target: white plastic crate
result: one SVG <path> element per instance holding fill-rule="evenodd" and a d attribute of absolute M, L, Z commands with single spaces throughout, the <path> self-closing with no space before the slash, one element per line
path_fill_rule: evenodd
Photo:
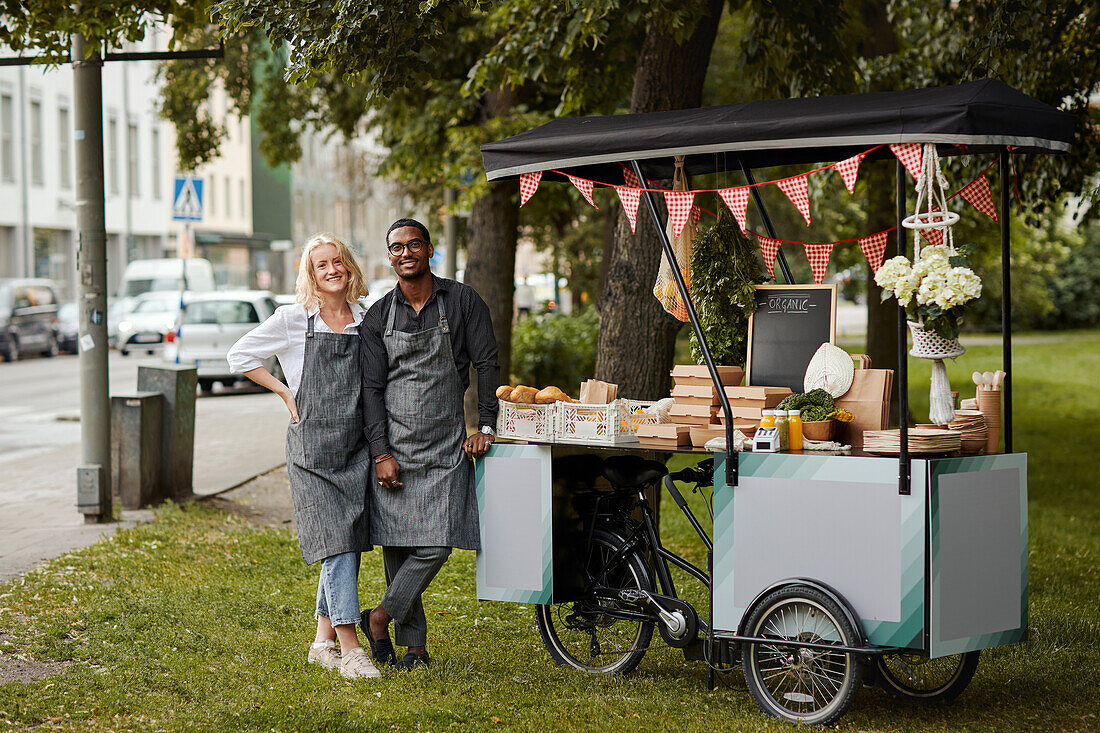
<path fill-rule="evenodd" d="M 497 437 L 523 440 L 550 441 L 555 440 L 556 412 L 554 404 L 539 404 L 517 403 L 501 400 L 498 414 Z"/>
<path fill-rule="evenodd" d="M 557 442 L 565 443 L 613 445 L 638 442 L 636 432 L 639 425 L 658 422 L 657 416 L 645 413 L 645 408 L 654 403 L 627 399 L 618 399 L 608 404 L 593 404 L 558 402 L 557 407 L 556 424 Z"/>

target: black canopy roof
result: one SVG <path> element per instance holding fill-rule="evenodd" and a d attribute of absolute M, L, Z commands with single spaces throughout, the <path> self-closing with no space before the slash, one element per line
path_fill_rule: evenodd
<path fill-rule="evenodd" d="M 757 101 L 714 107 L 652 113 L 558 119 L 525 133 L 481 146 L 487 176 L 491 181 L 534 172 L 560 170 L 601 182 L 619 184 L 623 179 L 619 163 L 638 159 L 648 179 L 671 179 L 674 155 L 687 155 L 686 171 L 691 175 L 739 169 L 741 161 L 750 168 L 842 160 L 877 145 L 896 143 L 939 143 L 942 156 L 960 154 L 959 144 L 969 153 L 988 152 L 1012 145 L 1020 152 L 1067 152 L 1073 137 L 1075 117 L 1029 97 L 997 80 L 981 80 L 947 87 L 853 95 Z M 870 157 L 883 158 L 893 155 L 883 147 Z"/>

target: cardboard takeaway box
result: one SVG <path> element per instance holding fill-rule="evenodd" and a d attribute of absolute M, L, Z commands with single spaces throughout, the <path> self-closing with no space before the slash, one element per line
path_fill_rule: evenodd
<path fill-rule="evenodd" d="M 673 423 L 705 426 L 716 422 L 716 413 L 720 408 L 709 405 L 686 405 L 678 403 L 671 406 L 669 410 L 669 416 Z"/>
<path fill-rule="evenodd" d="M 671 395 L 675 400 L 677 405 L 711 406 L 720 404 L 719 394 L 713 386 L 689 386 L 677 385 L 671 390 Z"/>
<path fill-rule="evenodd" d="M 658 424 L 647 424 L 639 426 L 637 432 L 639 443 L 643 445 L 665 447 L 675 447 L 688 444 L 690 440 L 690 425 L 671 423 L 662 423 Z"/>
<path fill-rule="evenodd" d="M 886 369 L 856 369 L 853 374 L 853 382 L 848 392 L 835 400 L 836 409 L 846 409 L 853 413 L 854 419 L 843 428 L 844 432 L 837 438 L 857 448 L 863 446 L 863 432 L 870 430 L 881 430 L 887 427 L 890 414 L 890 404 L 893 386 L 894 371 Z"/>
<path fill-rule="evenodd" d="M 700 387 L 713 387 L 713 382 L 708 367 L 704 365 L 675 365 L 670 374 L 677 386 Z M 716 370 L 723 385 L 737 385 L 741 383 L 745 372 L 741 367 L 731 366 L 717 366 Z"/>

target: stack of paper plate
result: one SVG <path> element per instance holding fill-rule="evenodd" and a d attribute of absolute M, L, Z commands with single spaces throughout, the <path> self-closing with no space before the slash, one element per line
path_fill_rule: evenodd
<path fill-rule="evenodd" d="M 947 428 L 960 434 L 961 440 L 961 450 L 965 453 L 978 453 L 984 449 L 988 435 L 987 426 L 983 414 L 977 410 L 957 410 L 954 418 Z"/>
<path fill-rule="evenodd" d="M 959 451 L 961 447 L 961 434 L 957 431 L 939 428 L 910 428 L 908 432 L 908 451 L 912 454 L 943 454 Z M 869 453 L 887 455 L 896 455 L 900 453 L 900 430 L 865 431 L 863 450 Z"/>

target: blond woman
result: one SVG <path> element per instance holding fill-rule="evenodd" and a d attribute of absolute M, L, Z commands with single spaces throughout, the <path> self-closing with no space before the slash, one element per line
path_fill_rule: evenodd
<path fill-rule="evenodd" d="M 365 312 L 357 300 L 367 294 L 360 269 L 347 246 L 329 234 L 317 234 L 304 245 L 296 284 L 296 304 L 280 307 L 270 318 L 237 341 L 228 354 L 230 368 L 281 396 L 290 414 L 286 445 L 287 466 L 302 558 L 308 565 L 321 560 L 316 606 L 317 628 L 307 659 L 351 678 L 373 678 L 381 675 L 357 640 L 356 624 L 361 617 L 357 590 L 360 553 L 370 549 L 367 492 L 372 457 L 363 434 L 360 339 L 356 330 Z M 262 365 L 261 360 L 277 356 L 288 384 L 276 380 Z"/>

